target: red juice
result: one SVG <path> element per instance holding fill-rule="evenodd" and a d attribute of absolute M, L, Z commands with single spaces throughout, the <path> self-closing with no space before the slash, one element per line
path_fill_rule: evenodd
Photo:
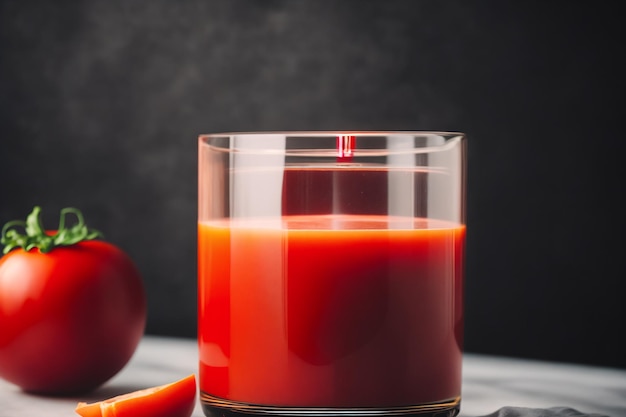
<path fill-rule="evenodd" d="M 463 225 L 428 219 L 394 218 L 372 215 L 308 215 L 304 216 L 284 216 L 278 225 L 260 220 L 229 220 L 199 223 L 199 324 L 200 390 L 213 397 L 252 404 L 309 407 L 398 407 L 457 399 L 461 393 L 462 294 L 465 229 Z"/>

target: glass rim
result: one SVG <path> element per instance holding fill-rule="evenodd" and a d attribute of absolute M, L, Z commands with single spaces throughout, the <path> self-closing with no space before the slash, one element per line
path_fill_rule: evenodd
<path fill-rule="evenodd" d="M 398 136 L 434 136 L 453 137 L 457 136 L 466 137 L 465 133 L 458 131 L 430 130 L 400 130 L 396 131 L 390 130 L 322 130 L 318 131 L 312 130 L 302 130 L 304 131 L 291 130 L 279 131 L 238 131 L 226 132 L 204 133 L 198 135 L 199 139 L 232 137 L 237 136 L 258 136 L 277 135 L 289 137 L 322 137 L 345 136 L 376 137 L 397 135 Z"/>
<path fill-rule="evenodd" d="M 433 131 L 380 131 L 285 131 L 263 132 L 237 132 L 202 134 L 198 136 L 199 145 L 219 152 L 247 154 L 279 155 L 287 155 L 295 157 L 332 157 L 343 151 L 336 146 L 310 146 L 306 148 L 293 149 L 278 145 L 261 148 L 257 146 L 248 146 L 251 142 L 243 146 L 230 147 L 220 146 L 210 142 L 217 140 L 226 140 L 231 141 L 236 138 L 252 140 L 255 138 L 280 137 L 291 140 L 308 139 L 354 138 L 357 144 L 360 138 L 365 140 L 369 138 L 378 139 L 394 137 L 411 138 L 439 138 L 443 140 L 440 144 L 427 143 L 420 145 L 415 144 L 396 148 L 385 146 L 381 146 L 373 148 L 355 146 L 352 141 L 350 152 L 353 157 L 373 157 L 390 155 L 423 154 L 447 151 L 459 145 L 466 140 L 466 135 L 461 132 Z"/>

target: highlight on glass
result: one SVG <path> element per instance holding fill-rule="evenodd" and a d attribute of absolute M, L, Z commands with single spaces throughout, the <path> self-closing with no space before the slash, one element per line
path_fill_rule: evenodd
<path fill-rule="evenodd" d="M 213 134 L 199 136 L 198 300 L 199 386 L 203 412 L 210 417 L 254 415 L 361 416 L 387 414 L 410 416 L 453 416 L 459 413 L 461 397 L 465 231 L 466 135 L 450 132 L 281 132 Z"/>

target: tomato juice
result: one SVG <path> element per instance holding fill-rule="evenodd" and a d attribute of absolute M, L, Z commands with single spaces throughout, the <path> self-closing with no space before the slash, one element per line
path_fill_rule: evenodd
<path fill-rule="evenodd" d="M 199 329 L 200 391 L 211 396 L 231 401 L 255 404 L 308 407 L 394 407 L 456 400 L 461 392 L 462 298 L 465 227 L 459 224 L 429 219 L 396 218 L 374 215 L 285 215 L 277 224 L 259 219 L 229 219 L 199 223 Z"/>

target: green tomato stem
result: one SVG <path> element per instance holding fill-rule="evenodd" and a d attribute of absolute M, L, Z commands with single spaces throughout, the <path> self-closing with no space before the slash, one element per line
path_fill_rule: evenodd
<path fill-rule="evenodd" d="M 38 248 L 41 253 L 46 253 L 59 246 L 70 246 L 85 240 L 92 240 L 98 238 L 102 238 L 102 234 L 98 230 L 89 229 L 86 225 L 82 214 L 79 209 L 71 208 L 65 208 L 61 210 L 59 224 L 58 228 L 55 234 L 48 234 L 44 228 L 41 221 L 41 207 L 35 206 L 32 212 L 27 216 L 26 221 L 15 220 L 7 223 L 3 226 L 0 242 L 4 246 L 3 253 L 6 254 L 12 250 L 18 248 L 28 251 L 34 248 Z M 66 218 L 68 214 L 73 214 L 78 222 L 70 227 L 66 227 Z M 20 233 L 16 228 L 22 228 L 25 233 Z"/>

